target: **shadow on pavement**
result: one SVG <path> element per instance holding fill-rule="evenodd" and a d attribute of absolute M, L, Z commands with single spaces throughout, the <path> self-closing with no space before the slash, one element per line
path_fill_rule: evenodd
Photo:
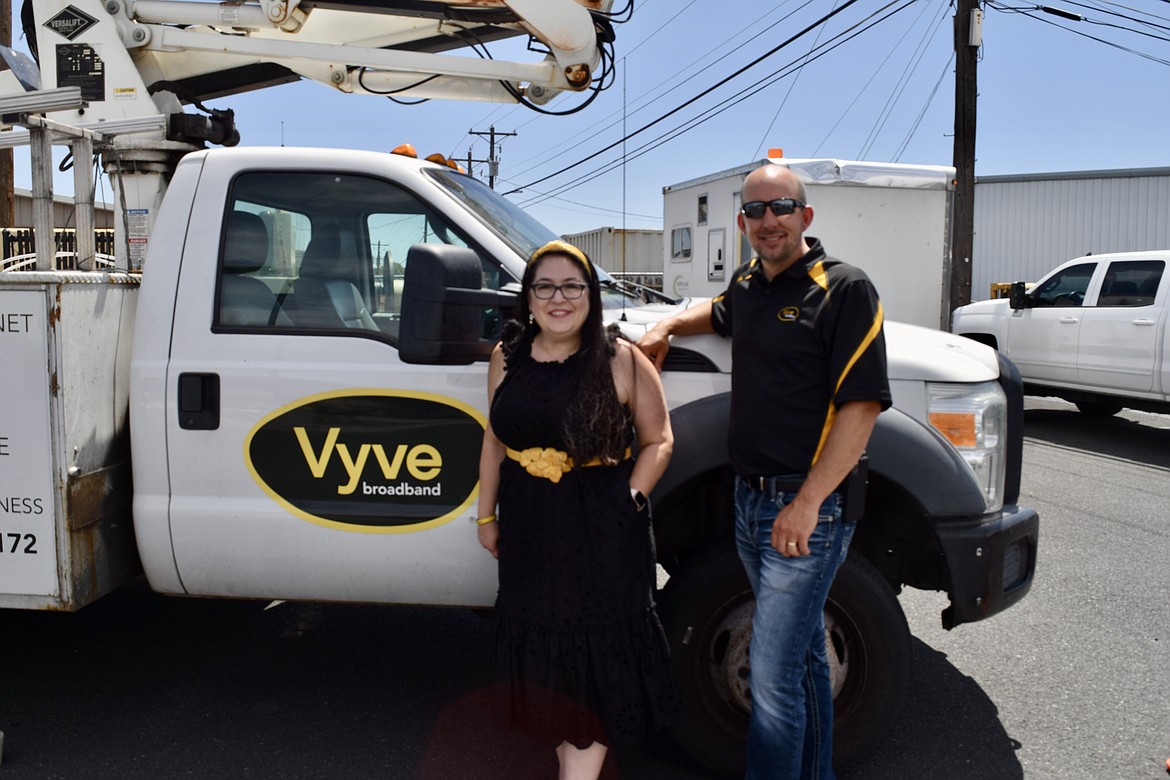
<path fill-rule="evenodd" d="M 1029 408 L 1025 410 L 1025 437 L 1058 445 L 1170 469 L 1170 429 L 1143 423 L 1143 415 L 1127 412 L 1111 417 L 1094 417 L 1083 414 L 1070 405 L 1066 408 Z"/>
<path fill-rule="evenodd" d="M 973 679 L 963 674 L 948 661 L 945 655 L 913 637 L 910 688 L 901 717 L 888 738 L 870 758 L 838 774 L 841 780 L 904 780 L 908 778 L 945 778 L 952 780 L 1012 780 L 1025 777 L 1016 753 L 1020 745 L 1008 735 L 1001 724 L 996 706 Z"/>
<path fill-rule="evenodd" d="M 6 670 L 0 702 L 0 730 L 5 732 L 4 779 L 225 777 L 286 778 L 372 777 L 407 780 L 518 780 L 556 776 L 552 750 L 504 730 L 493 719 L 487 676 L 491 632 L 489 623 L 470 611 L 429 608 L 286 604 L 265 611 L 263 601 L 182 600 L 154 595 L 140 581 L 73 615 L 0 611 L 0 664 Z M 901 721 L 870 759 L 840 776 L 845 780 L 922 777 L 1011 779 L 1023 774 L 991 700 L 940 653 L 914 639 L 911 688 Z M 637 748 L 615 750 L 603 778 L 701 780 L 708 775 L 687 759 L 664 734 Z"/>

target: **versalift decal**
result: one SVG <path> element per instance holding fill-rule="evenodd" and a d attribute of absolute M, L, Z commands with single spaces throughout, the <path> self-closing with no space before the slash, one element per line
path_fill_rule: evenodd
<path fill-rule="evenodd" d="M 268 415 L 249 432 L 244 445 L 244 458 L 255 481 L 275 500 L 293 514 L 311 523 L 365 533 L 404 533 L 427 529 L 450 521 L 470 507 L 478 485 L 478 460 L 486 420 L 477 410 L 457 400 L 434 394 L 363 389 L 330 392 L 301 399 Z"/>

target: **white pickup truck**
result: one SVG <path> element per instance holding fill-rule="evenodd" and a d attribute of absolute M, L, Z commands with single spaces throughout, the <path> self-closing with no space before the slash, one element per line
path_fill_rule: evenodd
<path fill-rule="evenodd" d="M 952 331 L 995 348 L 1016 363 L 1028 394 L 1061 397 L 1074 403 L 1085 414 L 1109 416 L 1126 407 L 1157 412 L 1170 412 L 1170 339 L 1166 338 L 1170 321 L 1170 277 L 1166 273 L 1170 250 L 1083 256 L 1062 264 L 1026 291 L 1023 283 L 1013 283 L 1010 298 L 976 302 L 954 310 Z"/>
<path fill-rule="evenodd" d="M 152 589 L 183 596 L 489 606 L 496 594 L 496 562 L 479 547 L 472 527 L 486 402 L 486 357 L 517 288 L 527 255 L 554 234 L 477 180 L 447 167 L 396 155 L 349 151 L 241 148 L 191 152 L 178 164 L 158 215 L 143 272 L 15 271 L 0 273 L 0 337 L 8 370 L 0 378 L 0 607 L 76 610 L 144 570 Z M 910 639 L 896 594 L 904 585 L 948 592 L 947 628 L 990 617 L 1025 597 L 1035 572 L 1039 521 L 1035 511 L 1017 505 L 1022 451 L 1022 391 L 1011 363 L 986 347 L 941 331 L 887 323 L 889 370 L 895 406 L 880 416 L 869 449 L 869 490 L 851 553 L 835 583 L 826 609 L 837 705 L 837 756 L 842 765 L 861 757 L 893 723 L 909 679 Z M 739 773 L 749 700 L 746 684 L 752 596 L 734 551 L 727 444 L 730 350 L 723 339 L 707 336 L 675 340 L 663 374 L 676 440 L 674 459 L 652 497 L 658 558 L 671 577 L 660 599 L 686 708 L 673 727 L 683 747 L 718 773 Z M 653 322 L 687 305 L 606 279 L 605 312 L 634 338 Z"/>

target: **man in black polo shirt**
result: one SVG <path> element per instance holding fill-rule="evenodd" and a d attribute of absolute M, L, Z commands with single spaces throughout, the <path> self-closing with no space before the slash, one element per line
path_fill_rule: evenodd
<path fill-rule="evenodd" d="M 715 332 L 732 338 L 732 397 L 729 441 L 735 478 L 736 543 L 756 599 L 750 655 L 752 708 L 747 749 L 748 778 L 831 778 L 832 705 L 823 611 L 832 580 L 846 555 L 855 524 L 843 515 L 843 485 L 858 465 L 879 412 L 890 405 L 880 301 L 864 272 L 827 256 L 818 239 L 803 235 L 814 217 L 802 183 L 787 167 L 768 163 L 745 177 L 738 223 L 757 255 L 738 269 L 725 293 L 655 325 L 638 344 L 660 369 L 672 336 Z"/>

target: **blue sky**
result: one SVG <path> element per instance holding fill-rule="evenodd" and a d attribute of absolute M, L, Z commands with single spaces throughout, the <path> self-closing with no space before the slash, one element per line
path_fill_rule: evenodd
<path fill-rule="evenodd" d="M 951 164 L 954 81 L 951 2 L 940 0 L 855 3 L 722 87 L 624 144 L 604 153 L 603 148 L 699 94 L 846 3 L 842 0 L 719 0 L 636 0 L 631 21 L 617 27 L 615 83 L 591 105 L 573 116 L 541 116 L 519 106 L 435 101 L 407 107 L 378 97 L 344 95 L 318 84 L 304 82 L 210 102 L 210 106 L 235 108 L 244 145 L 326 146 L 386 150 L 409 140 L 424 155 L 433 151 L 485 159 L 488 144 L 469 130 L 517 133 L 501 141 L 498 191 L 525 188 L 513 198 L 559 234 L 604 227 L 661 228 L 662 187 L 765 157 L 769 147 L 782 147 L 787 157 L 829 157 L 928 164 Z M 1165 0 L 1052 0 L 1045 4 L 1086 18 L 1078 23 L 1038 11 L 1036 4 L 986 3 L 979 80 L 976 175 L 1170 166 L 1170 3 Z M 718 106 L 726 109 L 682 133 L 679 126 Z M 564 95 L 548 108 L 569 108 L 580 98 Z M 17 158 L 17 184 L 27 180 L 27 164 Z M 563 167 L 588 159 L 570 172 L 539 181 Z M 508 56 L 508 44 L 493 44 L 497 56 Z M 802 64 L 811 51 L 821 56 Z"/>

